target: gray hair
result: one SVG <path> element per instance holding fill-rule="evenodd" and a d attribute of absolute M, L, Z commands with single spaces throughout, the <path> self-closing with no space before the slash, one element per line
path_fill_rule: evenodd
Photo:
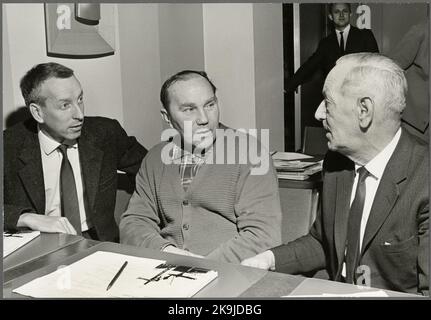
<path fill-rule="evenodd" d="M 360 92 L 379 100 L 387 116 L 390 116 L 398 120 L 406 105 L 405 99 L 408 87 L 404 72 L 402 68 L 389 58 L 383 55 L 375 53 L 358 53 L 344 56 L 337 60 L 336 66 L 351 65 L 351 69 L 346 74 L 340 86 L 340 90 L 343 95 L 348 91 Z"/>

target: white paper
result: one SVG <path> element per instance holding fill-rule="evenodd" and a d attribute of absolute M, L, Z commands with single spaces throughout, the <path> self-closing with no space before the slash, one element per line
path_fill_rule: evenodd
<path fill-rule="evenodd" d="M 277 152 L 271 156 L 275 160 L 287 160 L 292 161 L 290 160 L 295 160 L 308 159 L 313 157 L 305 154 L 292 152 Z"/>
<path fill-rule="evenodd" d="M 70 265 L 42 277 L 36 279 L 12 291 L 22 295 L 40 298 L 78 298 L 137 297 L 191 297 L 211 281 L 217 277 L 217 272 L 213 271 L 199 274 L 188 273 L 185 275 L 196 278 L 191 279 L 176 277 L 162 278 L 169 275 L 179 273 L 170 270 L 164 273 L 159 281 L 153 281 L 145 284 L 146 280 L 137 278 L 150 279 L 165 269 L 155 269 L 165 261 L 129 256 L 110 252 L 98 251 Z M 108 285 L 117 273 L 126 260 L 128 264 L 110 289 L 106 290 Z"/>
<path fill-rule="evenodd" d="M 32 240 L 40 235 L 40 231 L 30 231 L 26 232 L 21 232 L 12 234 L 4 232 L 3 235 L 3 258 L 4 258 L 13 252 L 17 250 Z"/>
<path fill-rule="evenodd" d="M 313 297 L 358 297 L 356 298 L 365 297 L 388 297 L 388 295 L 385 291 L 381 290 L 374 290 L 370 291 L 367 291 L 351 293 L 328 293 L 304 295 L 294 295 L 282 296 L 287 298 L 298 297 L 304 297 L 308 298 Z"/>

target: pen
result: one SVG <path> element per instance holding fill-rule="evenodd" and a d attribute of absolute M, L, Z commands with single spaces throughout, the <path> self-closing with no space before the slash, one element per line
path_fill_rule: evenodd
<path fill-rule="evenodd" d="M 124 263 L 114 277 L 108 285 L 106 289 L 106 291 L 108 291 L 116 281 L 123 271 L 127 265 L 128 263 L 128 261 L 125 261 Z"/>

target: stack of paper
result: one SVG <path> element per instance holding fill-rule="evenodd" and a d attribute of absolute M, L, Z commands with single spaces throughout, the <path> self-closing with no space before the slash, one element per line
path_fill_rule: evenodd
<path fill-rule="evenodd" d="M 10 233 L 4 232 L 3 235 L 3 258 L 4 258 L 21 247 L 40 235 L 40 231 L 21 231 L 23 232 L 15 233 Z"/>
<path fill-rule="evenodd" d="M 165 264 L 164 261 L 124 255 L 110 252 L 98 251 L 70 265 L 57 270 L 49 274 L 34 280 L 12 291 L 22 295 L 40 298 L 75 298 L 132 297 L 136 298 L 145 297 L 191 297 L 217 277 L 217 272 L 212 270 Z M 117 277 L 112 287 L 108 289 L 108 286 L 127 260 L 127 265 Z"/>
<path fill-rule="evenodd" d="M 272 155 L 274 166 L 276 169 L 278 178 L 285 179 L 302 180 L 306 180 L 312 175 L 321 171 L 322 167 L 323 161 L 314 161 L 313 157 L 306 155 L 298 153 L 286 152 L 277 152 Z"/>

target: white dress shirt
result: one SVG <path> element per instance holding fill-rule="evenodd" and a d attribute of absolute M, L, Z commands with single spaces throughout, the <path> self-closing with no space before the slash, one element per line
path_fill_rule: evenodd
<path fill-rule="evenodd" d="M 60 170 L 63 156 L 58 149 L 59 143 L 48 136 L 39 129 L 38 132 L 38 137 L 40 144 L 44 181 L 45 191 L 45 215 L 52 216 L 61 216 L 60 183 Z M 75 142 L 72 146 L 67 149 L 67 155 L 72 167 L 76 185 L 78 198 L 82 232 L 86 231 L 91 227 L 90 223 L 87 219 L 85 211 L 83 189 L 79 156 L 78 143 Z"/>
<path fill-rule="evenodd" d="M 398 143 L 401 135 L 401 128 L 400 127 L 393 138 L 387 146 L 364 166 L 370 174 L 365 179 L 366 192 L 363 209 L 360 229 L 359 250 L 362 248 L 362 243 L 367 223 L 375 196 L 386 166 Z M 359 176 L 358 169 L 362 166 L 355 164 L 355 177 L 350 200 L 350 205 L 352 205 L 355 195 Z M 346 276 L 346 265 L 344 261 L 342 275 Z"/>
<path fill-rule="evenodd" d="M 340 31 L 336 29 L 335 29 L 337 37 L 338 43 L 340 46 L 341 36 L 340 32 L 343 32 L 344 46 L 344 52 L 345 50 L 347 41 L 349 32 L 350 30 L 350 24 L 348 24 L 345 28 L 344 30 Z"/>

